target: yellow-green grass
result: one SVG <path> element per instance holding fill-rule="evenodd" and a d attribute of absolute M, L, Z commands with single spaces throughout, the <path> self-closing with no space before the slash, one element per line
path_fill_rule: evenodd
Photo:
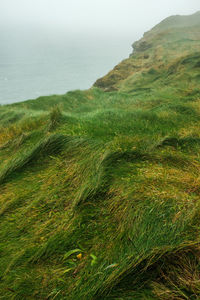
<path fill-rule="evenodd" d="M 200 299 L 200 241 L 199 237 L 200 215 L 200 76 L 200 57 L 197 51 L 199 43 L 198 38 L 193 49 L 189 50 L 188 41 L 181 42 L 188 53 L 179 53 L 174 45 L 176 41 L 167 33 L 163 33 L 162 38 L 163 51 L 159 53 L 165 63 L 160 65 L 158 56 L 154 56 L 155 63 L 151 62 L 133 75 L 116 83 L 117 90 L 111 91 L 109 83 L 106 92 L 96 87 L 83 91 L 73 91 L 61 96 L 55 95 L 0 107 L 0 299 L 65 299 L 70 300 L 115 299 L 119 300 L 146 299 Z M 141 62 L 141 52 L 128 59 L 131 65 L 133 60 Z M 156 44 L 149 54 L 158 49 Z M 167 45 L 171 38 L 173 47 Z"/>

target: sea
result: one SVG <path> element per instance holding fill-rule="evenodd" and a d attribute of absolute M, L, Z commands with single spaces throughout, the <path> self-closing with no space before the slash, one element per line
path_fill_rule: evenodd
<path fill-rule="evenodd" d="M 22 31 L 9 30 L 0 30 L 0 105 L 9 104 L 39 97 L 44 95 L 63 94 L 71 90 L 81 89 L 82 90 L 90 88 L 96 80 L 106 74 L 117 64 L 122 60 L 128 57 L 132 51 L 131 45 L 134 40 L 134 36 L 129 36 L 106 34 L 76 34 L 64 33 L 60 34 L 54 33 L 27 32 L 25 27 Z"/>

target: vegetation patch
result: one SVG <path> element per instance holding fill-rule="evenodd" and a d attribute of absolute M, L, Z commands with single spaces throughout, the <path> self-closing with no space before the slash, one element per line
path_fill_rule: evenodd
<path fill-rule="evenodd" d="M 135 44 L 136 49 L 129 58 L 123 61 L 104 77 L 98 80 L 92 88 L 86 91 L 73 91 L 65 94 L 42 97 L 37 99 L 0 107 L 0 299 L 31 299 L 106 300 L 159 299 L 163 300 L 186 299 L 196 300 L 200 298 L 200 241 L 199 237 L 200 217 L 200 91 L 198 87 L 199 81 L 199 16 L 194 15 L 187 19 L 189 27 L 182 27 L 183 18 L 175 17 L 167 20 L 146 33 L 141 41 Z"/>

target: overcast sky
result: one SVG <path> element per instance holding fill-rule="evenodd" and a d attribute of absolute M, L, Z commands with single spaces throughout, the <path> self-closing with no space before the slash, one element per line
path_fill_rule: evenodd
<path fill-rule="evenodd" d="M 69 32 L 94 33 L 101 33 L 118 35 L 131 34 L 139 36 L 151 28 L 163 19 L 168 16 L 176 14 L 192 14 L 200 9 L 200 0 L 0 0 L 0 28 L 5 30 L 10 26 L 16 28 L 25 28 L 28 30 L 33 27 L 43 30 L 56 30 Z"/>

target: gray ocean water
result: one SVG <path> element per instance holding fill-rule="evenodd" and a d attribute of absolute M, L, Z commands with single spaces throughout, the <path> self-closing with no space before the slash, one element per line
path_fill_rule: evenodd
<path fill-rule="evenodd" d="M 132 37 L 93 36 L 81 35 L 73 35 L 64 34 L 54 37 L 50 35 L 38 34 L 17 33 L 12 31 L 8 33 L 4 32 L 0 32 L 0 104 L 7 104 L 36 98 L 42 95 L 63 94 L 70 90 L 79 89 L 87 89 L 99 78 L 104 75 L 123 59 L 129 56 L 131 50 Z"/>

